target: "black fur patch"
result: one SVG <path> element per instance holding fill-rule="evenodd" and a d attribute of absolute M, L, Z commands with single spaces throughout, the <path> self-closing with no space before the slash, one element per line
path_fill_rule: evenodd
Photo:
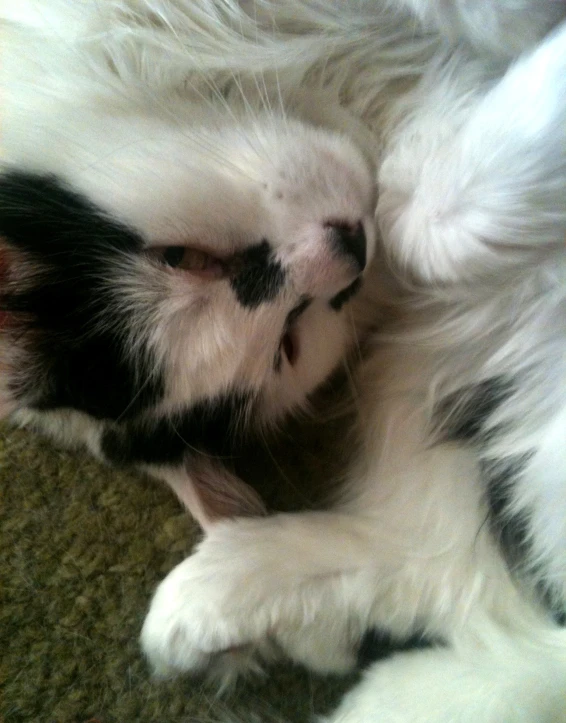
<path fill-rule="evenodd" d="M 481 475 L 485 488 L 485 494 L 489 509 L 489 522 L 491 531 L 498 543 L 510 569 L 517 576 L 540 580 L 541 572 L 531 569 L 530 519 L 528 510 L 517 511 L 513 509 L 513 489 L 530 458 L 529 454 L 504 459 L 481 462 Z M 468 442 L 481 450 L 494 434 L 505 435 L 505 429 L 496 427 L 485 427 L 489 418 L 512 392 L 512 381 L 501 378 L 494 378 L 472 388 L 465 389 L 447 398 L 437 409 L 438 427 L 443 439 Z M 555 609 L 549 594 L 540 588 L 540 600 L 559 618 L 563 611 Z"/>
<path fill-rule="evenodd" d="M 340 311 L 344 305 L 346 303 L 362 288 L 362 277 L 357 277 L 351 284 L 333 297 L 329 302 L 332 309 L 336 311 Z"/>
<path fill-rule="evenodd" d="M 231 456 L 235 444 L 241 443 L 244 431 L 242 423 L 253 401 L 252 395 L 243 392 L 230 394 L 198 404 L 183 412 L 173 416 L 154 419 L 133 420 L 119 425 L 109 425 L 103 436 L 101 445 L 102 451 L 108 461 L 117 465 L 144 464 L 171 464 L 180 463 L 188 454 L 200 452 L 220 458 Z"/>
<path fill-rule="evenodd" d="M 274 300 L 285 282 L 286 275 L 280 263 L 274 259 L 272 249 L 267 241 L 263 240 L 262 242 L 248 248 L 235 256 L 231 262 L 234 272 L 230 282 L 238 300 L 244 307 L 255 308 L 262 303 Z"/>
<path fill-rule="evenodd" d="M 505 401 L 512 389 L 510 381 L 500 378 L 493 378 L 471 388 L 466 388 L 446 398 L 437 410 L 440 431 L 443 439 L 472 443 L 480 448 L 489 440 L 489 436 L 497 433 L 497 429 L 485 427 L 487 421 L 501 403 Z M 527 462 L 529 457 L 523 457 L 482 464 L 481 473 L 485 486 L 490 515 L 490 526 L 511 568 L 516 570 L 520 568 L 528 553 L 528 519 L 510 512 L 511 493 L 515 478 L 519 475 Z"/>
<path fill-rule="evenodd" d="M 531 566 L 531 554 L 529 535 L 530 522 L 528 512 L 524 511 L 520 514 L 511 511 L 512 487 L 530 459 L 530 455 L 523 456 L 490 465 L 483 463 L 482 468 L 482 475 L 487 484 L 487 499 L 489 507 L 491 528 L 501 547 L 511 571 L 522 577 L 535 579 L 538 597 L 560 626 L 566 626 L 566 610 L 563 606 L 561 595 L 555 596 L 553 590 L 553 583 L 545 580 L 543 568 Z"/>
<path fill-rule="evenodd" d="M 135 232 L 105 215 L 85 198 L 71 190 L 54 177 L 15 172 L 0 175 L 0 235 L 21 259 L 34 269 L 30 283 L 21 288 L 10 288 L 0 299 L 0 309 L 15 315 L 29 359 L 30 370 L 13 392 L 28 405 L 39 409 L 74 408 L 98 418 L 115 418 L 134 414 L 158 400 L 163 395 L 163 382 L 156 365 L 148 358 L 134 369 L 125 354 L 121 328 L 129 322 L 117 311 L 115 300 L 105 281 L 117 260 L 138 255 L 142 251 L 143 241 Z"/>
<path fill-rule="evenodd" d="M 481 442 L 485 438 L 484 425 L 488 418 L 506 398 L 511 393 L 511 385 L 508 381 L 497 378 L 493 378 L 473 387 L 464 389 L 448 397 L 441 403 L 436 411 L 436 416 L 440 433 L 443 439 L 451 441 L 464 441 Z"/>
<path fill-rule="evenodd" d="M 374 662 L 388 657 L 397 652 L 426 648 L 441 645 L 441 641 L 428 638 L 422 633 L 416 633 L 406 638 L 400 639 L 395 637 L 390 633 L 385 631 L 374 629 L 370 629 L 364 636 L 358 650 L 358 667 L 365 668 Z"/>
<path fill-rule="evenodd" d="M 510 512 L 512 496 L 512 488 L 516 479 L 521 473 L 530 458 L 526 455 L 521 457 L 503 461 L 492 465 L 482 464 L 482 476 L 487 485 L 487 499 L 489 507 L 491 527 L 496 538 L 499 542 L 509 564 L 512 569 L 520 568 L 529 550 L 528 534 L 529 528 L 529 521 L 527 517 Z"/>

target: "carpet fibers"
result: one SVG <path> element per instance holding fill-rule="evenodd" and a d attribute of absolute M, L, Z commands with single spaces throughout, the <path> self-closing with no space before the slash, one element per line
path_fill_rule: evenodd
<path fill-rule="evenodd" d="M 290 723 L 308 723 L 313 712 L 324 712 L 334 705 L 349 681 L 321 679 L 295 667 L 280 665 L 268 677 L 239 683 L 228 697 L 219 698 L 202 681 L 186 678 L 164 682 L 153 680 L 138 646 L 139 631 L 153 591 L 160 580 L 187 555 L 200 533 L 166 487 L 136 475 L 105 468 L 83 455 L 60 450 L 27 432 L 0 427 L 0 722 L 5 723 L 36 721 L 43 723 L 120 723 L 160 721 L 167 723 L 211 723 L 223 718 L 228 711 L 244 723 L 277 721 L 276 712 Z M 271 460 L 271 450 L 267 459 L 247 455 L 244 465 L 256 469 L 256 475 L 268 480 L 283 500 L 297 484 Z M 307 456 L 324 479 L 315 445 Z M 278 507 L 293 506 L 283 501 Z"/>

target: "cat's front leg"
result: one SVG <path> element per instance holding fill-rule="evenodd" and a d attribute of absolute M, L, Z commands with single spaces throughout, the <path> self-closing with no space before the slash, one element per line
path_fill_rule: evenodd
<path fill-rule="evenodd" d="M 264 648 L 272 641 L 288 655 L 312 668 L 327 672 L 344 672 L 355 665 L 357 643 L 363 632 L 363 627 L 350 612 L 363 606 L 356 580 L 359 569 L 369 565 L 371 533 L 365 522 L 340 513 L 311 513 L 219 522 L 212 526 L 195 554 L 178 565 L 159 586 L 151 605 L 142 633 L 142 646 L 157 672 L 198 671 L 213 664 L 219 656 L 246 646 Z"/>

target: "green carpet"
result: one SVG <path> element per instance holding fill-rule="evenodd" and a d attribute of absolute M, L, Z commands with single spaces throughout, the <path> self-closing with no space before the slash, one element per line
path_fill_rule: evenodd
<path fill-rule="evenodd" d="M 167 488 L 149 480 L 103 467 L 83 455 L 55 449 L 50 443 L 27 433 L 0 427 L 0 722 L 5 723 L 28 721 L 67 723 L 125 723 L 141 721 L 211 723 L 230 710 L 247 723 L 253 720 L 252 711 L 276 711 L 291 723 L 308 723 L 313 712 L 324 712 L 334 705 L 348 681 L 321 679 L 298 668 L 280 665 L 267 678 L 239 683 L 231 695 L 220 699 L 200 681 L 188 678 L 164 682 L 153 680 L 139 649 L 138 636 L 153 591 L 160 580 L 189 552 L 199 533 Z M 330 468 L 324 469 L 317 443 L 297 430 L 287 434 L 286 450 L 244 454 L 244 465 L 266 482 L 265 492 L 281 508 L 310 505 L 318 490 L 303 491 L 301 478 L 328 479 Z M 282 469 L 272 456 L 302 458 L 299 472 Z M 264 713 L 260 721 L 277 720 Z"/>

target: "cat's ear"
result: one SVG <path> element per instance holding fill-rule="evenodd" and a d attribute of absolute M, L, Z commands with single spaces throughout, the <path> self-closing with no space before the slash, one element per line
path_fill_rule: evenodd
<path fill-rule="evenodd" d="M 168 483 L 184 505 L 205 531 L 209 531 L 215 523 L 221 520 L 237 517 L 261 516 L 267 514 L 266 508 L 258 493 L 217 460 L 208 456 L 189 453 L 186 458 L 183 466 L 178 468 L 164 468 L 158 472 L 159 477 Z"/>

